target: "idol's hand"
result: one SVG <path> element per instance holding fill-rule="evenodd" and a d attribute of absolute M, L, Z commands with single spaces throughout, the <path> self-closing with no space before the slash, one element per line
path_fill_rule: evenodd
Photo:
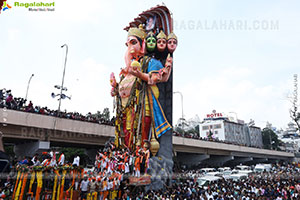
<path fill-rule="evenodd" d="M 116 88 L 112 88 L 111 91 L 111 96 L 113 97 L 117 95 L 117 91 Z"/>
<path fill-rule="evenodd" d="M 115 88 L 117 85 L 116 80 L 114 74 L 115 73 L 111 73 L 110 78 L 110 83 L 113 88 Z"/>
<path fill-rule="evenodd" d="M 140 73 L 141 66 L 139 62 L 137 61 L 132 61 L 132 62 L 129 68 L 127 69 L 129 69 L 129 73 L 137 77 L 138 77 L 141 72 Z"/>
<path fill-rule="evenodd" d="M 166 60 L 165 66 L 167 69 L 171 69 L 173 61 L 173 58 L 172 57 L 168 57 Z"/>

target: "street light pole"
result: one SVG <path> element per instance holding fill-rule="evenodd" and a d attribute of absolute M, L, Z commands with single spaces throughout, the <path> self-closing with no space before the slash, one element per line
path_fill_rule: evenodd
<path fill-rule="evenodd" d="M 177 91 L 172 93 L 176 94 L 177 93 L 181 95 L 181 100 L 182 114 L 182 121 L 184 119 L 183 106 L 183 96 L 181 92 Z"/>
<path fill-rule="evenodd" d="M 61 103 L 62 95 L 63 88 L 64 82 L 65 73 L 67 58 L 68 50 L 68 46 L 69 45 L 65 44 L 61 46 L 62 49 L 65 45 L 66 49 L 66 51 L 65 60 L 63 74 L 61 88 L 59 89 L 61 89 L 60 93 L 59 102 L 58 112 L 60 112 Z"/>
<path fill-rule="evenodd" d="M 32 74 L 29 79 L 26 92 L 25 100 L 27 100 L 28 93 L 29 87 L 31 80 L 34 75 L 35 74 Z"/>

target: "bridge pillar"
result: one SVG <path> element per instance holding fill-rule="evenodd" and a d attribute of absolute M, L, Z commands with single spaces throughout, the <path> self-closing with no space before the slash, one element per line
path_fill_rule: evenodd
<path fill-rule="evenodd" d="M 210 158 L 210 155 L 204 154 L 193 154 L 181 153 L 177 152 L 177 158 L 178 162 L 183 163 L 187 165 L 187 167 L 191 167 L 191 166 L 200 164 L 203 161 Z"/>
<path fill-rule="evenodd" d="M 51 149 L 50 148 L 50 142 L 48 141 L 35 141 L 37 142 L 32 142 L 20 144 L 16 144 L 14 147 L 14 151 L 17 157 L 30 156 L 32 156 L 39 151 L 43 151 Z"/>

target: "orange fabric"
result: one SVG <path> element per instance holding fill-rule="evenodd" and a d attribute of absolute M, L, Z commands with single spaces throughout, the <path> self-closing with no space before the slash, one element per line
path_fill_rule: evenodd
<path fill-rule="evenodd" d="M 20 192 L 19 188 L 20 186 L 18 185 L 22 184 L 21 180 L 22 181 L 24 176 L 24 172 L 22 172 L 18 183 L 16 192 L 17 194 L 16 195 L 18 200 Z M 14 193 L 14 195 L 15 195 L 15 194 Z"/>
<path fill-rule="evenodd" d="M 109 191 L 104 191 L 104 195 L 103 199 L 106 199 L 109 193 Z"/>
<path fill-rule="evenodd" d="M 20 178 L 20 173 L 21 173 L 19 170 L 17 177 L 17 178 L 13 192 L 12 199 L 14 199 L 15 194 L 17 186 L 19 182 Z"/>
<path fill-rule="evenodd" d="M 61 160 L 61 158 L 63 154 L 61 154 L 58 160 L 59 163 Z"/>
<path fill-rule="evenodd" d="M 84 169 L 81 169 L 81 178 L 85 177 L 84 176 Z"/>
<path fill-rule="evenodd" d="M 43 166 L 48 166 L 50 163 L 49 159 L 47 159 Z"/>
<path fill-rule="evenodd" d="M 38 187 L 36 191 L 36 194 L 35 199 L 38 200 L 39 200 L 40 196 L 41 188 Z"/>
<path fill-rule="evenodd" d="M 103 187 L 107 187 L 107 181 L 103 181 Z"/>
<path fill-rule="evenodd" d="M 125 163 L 128 162 L 129 159 L 127 155 L 124 160 Z"/>
<path fill-rule="evenodd" d="M 140 169 L 140 161 L 141 163 L 140 158 L 139 156 L 137 157 L 136 158 L 135 162 L 135 166 L 139 171 Z"/>
<path fill-rule="evenodd" d="M 21 200 L 23 199 L 23 197 L 26 185 L 28 174 L 29 173 L 26 173 L 23 178 L 22 187 L 21 192 L 19 198 Z"/>

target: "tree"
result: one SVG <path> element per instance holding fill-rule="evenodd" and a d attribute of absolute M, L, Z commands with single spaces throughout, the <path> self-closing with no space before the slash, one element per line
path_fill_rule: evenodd
<path fill-rule="evenodd" d="M 262 135 L 263 145 L 265 149 L 270 149 L 277 150 L 281 149 L 279 147 L 279 145 L 281 142 L 278 138 L 277 134 L 271 129 L 267 127 L 262 130 Z"/>

